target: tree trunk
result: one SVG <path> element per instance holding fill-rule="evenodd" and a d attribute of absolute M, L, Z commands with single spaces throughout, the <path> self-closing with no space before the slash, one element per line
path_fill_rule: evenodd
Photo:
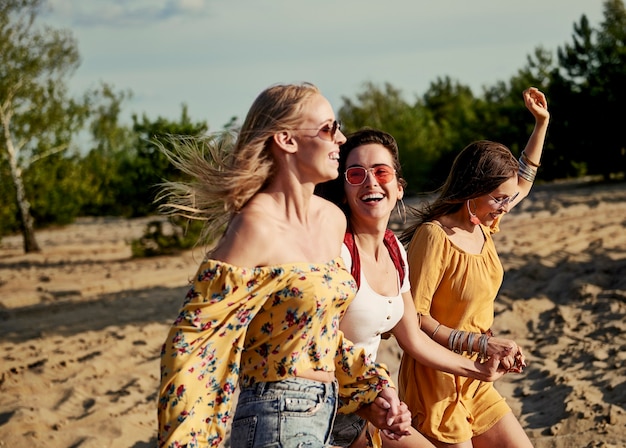
<path fill-rule="evenodd" d="M 23 195 L 23 188 L 21 178 L 19 178 L 20 187 L 16 183 L 16 189 L 21 187 L 22 191 L 21 199 L 19 193 L 17 199 L 23 237 L 24 249 L 25 253 L 38 252 L 42 252 L 37 242 L 35 235 L 32 216 L 30 214 L 30 205 Z"/>
<path fill-rule="evenodd" d="M 16 202 L 18 206 L 19 215 L 21 226 L 25 253 L 38 252 L 42 252 L 36 240 L 34 230 L 33 219 L 30 213 L 30 205 L 26 197 L 20 169 L 17 163 L 16 153 L 10 136 L 7 136 L 8 132 L 5 127 L 5 137 L 10 168 L 10 170 L 16 193 Z"/>

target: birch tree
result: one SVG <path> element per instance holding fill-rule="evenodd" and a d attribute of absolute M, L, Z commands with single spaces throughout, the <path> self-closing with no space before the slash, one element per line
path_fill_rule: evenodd
<path fill-rule="evenodd" d="M 36 20 L 45 5 L 44 0 L 1 0 L 0 5 L 0 156 L 6 158 L 15 192 L 15 197 L 24 243 L 24 252 L 38 252 L 40 249 L 35 237 L 33 218 L 23 179 L 23 172 L 35 163 L 42 163 L 48 155 L 67 150 L 72 134 L 82 125 L 86 112 L 86 105 L 68 98 L 66 81 L 80 63 L 76 41 L 68 31 L 54 29 L 47 26 L 37 26 Z"/>

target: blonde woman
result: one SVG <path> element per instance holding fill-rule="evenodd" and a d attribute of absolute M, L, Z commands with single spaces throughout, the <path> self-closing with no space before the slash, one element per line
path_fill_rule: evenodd
<path fill-rule="evenodd" d="M 199 267 L 178 316 L 171 327 L 163 347 L 158 410 L 160 447 L 214 447 L 223 442 L 230 416 L 234 389 L 240 387 L 230 440 L 230 447 L 270 446 L 297 447 L 321 447 L 329 444 L 332 422 L 338 406 L 353 412 L 383 398 L 389 409 L 378 423 L 392 438 L 402 437 L 411 418 L 400 404 L 386 369 L 373 363 L 339 332 L 339 318 L 355 294 L 355 285 L 339 254 L 347 220 L 338 208 L 313 194 L 316 184 L 338 177 L 339 146 L 345 139 L 329 102 L 313 84 L 274 85 L 261 93 L 251 107 L 233 145 L 183 140 L 171 156 L 173 162 L 193 179 L 189 185 L 171 184 L 163 192 L 173 210 L 207 220 L 208 236 L 220 235 L 217 243 Z"/>

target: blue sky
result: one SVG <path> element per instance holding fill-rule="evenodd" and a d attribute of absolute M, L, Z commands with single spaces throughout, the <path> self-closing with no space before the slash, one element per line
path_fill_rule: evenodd
<path fill-rule="evenodd" d="M 206 120 L 212 130 L 218 130 L 233 116 L 243 117 L 259 91 L 274 83 L 308 81 L 318 85 L 337 112 L 344 96 L 354 100 L 367 81 L 382 87 L 387 82 L 402 91 L 408 102 L 423 94 L 437 77 L 448 76 L 472 88 L 479 95 L 482 86 L 508 79 L 526 64 L 526 56 L 541 46 L 551 51 L 572 41 L 573 26 L 585 13 L 594 28 L 603 20 L 602 0 L 387 0 L 374 2 L 366 0 L 71 0 L 48 0 L 52 10 L 41 19 L 52 26 L 71 30 L 78 42 L 83 63 L 69 81 L 71 91 L 77 95 L 106 81 L 117 90 L 131 90 L 134 97 L 124 105 L 123 119 L 129 121 L 131 113 L 146 114 L 151 119 L 162 117 L 177 119 L 185 102 L 194 121 Z"/>

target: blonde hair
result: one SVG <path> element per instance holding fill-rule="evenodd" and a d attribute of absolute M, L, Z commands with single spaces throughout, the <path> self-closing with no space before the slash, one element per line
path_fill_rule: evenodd
<path fill-rule="evenodd" d="M 275 162 L 270 149 L 273 135 L 284 130 L 296 128 L 302 121 L 302 110 L 306 103 L 321 91 L 311 83 L 279 84 L 271 86 L 259 94 L 251 106 L 239 131 L 226 131 L 203 137 L 171 136 L 167 139 L 170 147 L 157 143 L 173 165 L 192 180 L 184 182 L 164 182 L 156 200 L 161 203 L 158 208 L 163 214 L 180 216 L 206 221 L 203 237 L 211 239 L 221 234 L 234 215 L 257 193 L 268 184 L 275 172 Z"/>

